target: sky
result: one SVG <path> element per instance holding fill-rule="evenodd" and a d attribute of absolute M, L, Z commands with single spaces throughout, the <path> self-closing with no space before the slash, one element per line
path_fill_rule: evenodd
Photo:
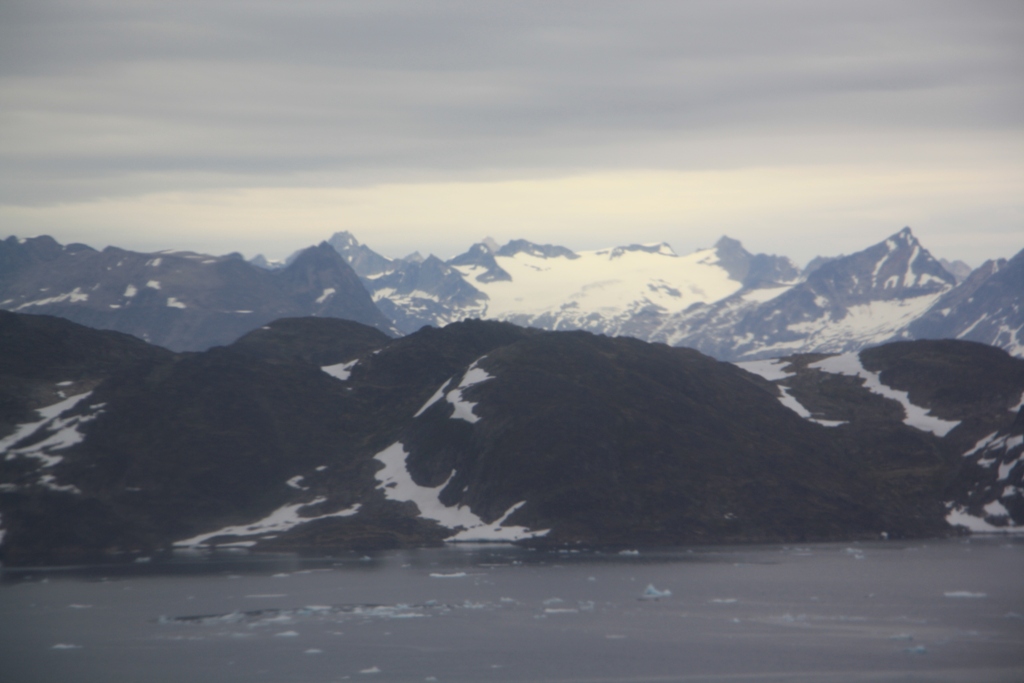
<path fill-rule="evenodd" d="M 50 234 L 60 241 L 143 250 L 180 249 L 279 258 L 344 230 L 388 257 L 417 251 L 450 258 L 488 235 L 502 243 L 516 237 L 583 250 L 635 243 L 668 242 L 681 254 L 710 245 L 725 233 L 752 251 L 783 254 L 797 261 L 860 250 L 909 225 L 933 255 L 975 264 L 1024 249 L 1024 2 L 752 0 L 414 1 L 370 0 L 3 0 L 0 4 L 0 237 Z"/>

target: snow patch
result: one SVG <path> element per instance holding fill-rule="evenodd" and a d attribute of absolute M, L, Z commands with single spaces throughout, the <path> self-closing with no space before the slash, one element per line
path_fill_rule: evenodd
<path fill-rule="evenodd" d="M 42 306 L 51 304 L 64 302 L 75 303 L 87 301 L 90 295 L 82 292 L 80 287 L 76 287 L 71 292 L 48 298 L 27 302 L 20 305 L 13 310 L 17 311 L 32 306 Z"/>
<path fill-rule="evenodd" d="M 524 505 L 525 501 L 514 504 L 496 521 L 488 524 L 471 511 L 467 505 L 445 506 L 438 497 L 455 475 L 454 470 L 440 486 L 428 487 L 416 484 L 407 468 L 408 454 L 401 442 L 396 442 L 373 457 L 384 465 L 374 476 L 380 483 L 377 488 L 383 491 L 387 499 L 402 502 L 412 502 L 417 506 L 421 518 L 429 519 L 458 532 L 446 540 L 453 541 L 514 541 L 546 535 L 549 530 L 531 531 L 525 527 L 513 526 L 506 527 L 502 526 L 509 516 Z"/>
<path fill-rule="evenodd" d="M 347 362 L 321 367 L 322 371 L 342 381 L 348 380 L 351 374 L 352 370 L 359 361 L 358 359 Z"/>
<path fill-rule="evenodd" d="M 965 527 L 974 533 L 1020 533 L 1024 532 L 1024 527 L 1008 526 L 996 526 L 988 522 L 983 518 L 969 514 L 962 506 L 952 506 L 950 503 L 950 510 L 946 516 L 946 522 L 952 526 L 961 526 Z"/>
<path fill-rule="evenodd" d="M 318 497 L 309 502 L 284 505 L 260 520 L 247 524 L 225 527 L 216 531 L 202 534 L 186 539 L 175 542 L 174 547 L 194 547 L 206 544 L 211 539 L 221 536 L 250 536 L 286 532 L 297 526 L 316 520 L 339 517 L 347 517 L 356 515 L 362 505 L 358 503 L 341 511 L 308 517 L 300 516 L 299 510 L 325 502 L 326 498 Z"/>
<path fill-rule="evenodd" d="M 123 295 L 124 297 L 129 298 L 135 297 L 138 291 L 134 285 L 128 284 Z"/>
<path fill-rule="evenodd" d="M 797 373 L 784 371 L 782 367 L 790 365 L 790 361 L 783 359 L 771 359 L 767 360 L 761 360 L 740 362 L 734 364 L 746 371 L 760 376 L 769 381 L 775 381 L 785 379 L 793 376 Z"/>
<path fill-rule="evenodd" d="M 181 309 L 187 308 L 186 304 L 178 300 L 174 297 L 169 297 L 166 304 L 169 307 Z"/>
<path fill-rule="evenodd" d="M 903 406 L 905 414 L 904 423 L 911 427 L 943 437 L 960 423 L 960 421 L 949 421 L 929 415 L 929 410 L 911 403 L 906 392 L 893 389 L 881 383 L 879 374 L 866 370 L 861 364 L 858 352 L 851 352 L 830 357 L 811 364 L 807 367 L 818 369 L 829 373 L 863 378 L 864 387 L 873 393 L 897 401 Z"/>
<path fill-rule="evenodd" d="M 445 390 L 450 383 L 451 379 L 445 381 L 423 406 L 415 413 L 413 417 L 416 418 L 423 414 L 429 407 L 441 399 L 445 395 Z"/>
<path fill-rule="evenodd" d="M 154 280 L 149 280 L 145 286 L 152 289 L 159 290 L 161 289 L 161 282 Z"/>
<path fill-rule="evenodd" d="M 100 412 L 102 404 L 93 407 L 96 411 L 91 414 L 84 414 L 65 417 L 61 417 L 92 393 L 88 392 L 63 399 L 65 400 L 37 410 L 38 421 L 17 425 L 13 433 L 0 440 L 0 453 L 5 454 L 5 460 L 12 460 L 18 457 L 26 457 L 38 459 L 42 468 L 50 468 L 62 461 L 63 456 L 54 454 L 54 451 L 64 450 L 82 441 L 84 437 L 78 430 L 79 426 L 94 419 Z M 44 475 L 39 484 L 57 490 L 71 490 L 67 487 L 58 488 L 53 482 L 52 475 Z M 17 444 L 30 438 L 42 436 L 47 433 L 46 438 L 19 448 Z"/>
<path fill-rule="evenodd" d="M 479 421 L 479 417 L 472 410 L 478 404 L 465 401 L 462 396 L 463 390 L 475 385 L 494 378 L 481 368 L 476 366 L 483 357 L 472 363 L 456 388 L 448 392 L 444 398 L 455 407 L 451 419 L 460 419 L 472 423 Z"/>
<path fill-rule="evenodd" d="M 325 288 L 320 296 L 316 300 L 316 304 L 321 304 L 325 302 L 330 296 L 336 293 L 336 288 Z"/>

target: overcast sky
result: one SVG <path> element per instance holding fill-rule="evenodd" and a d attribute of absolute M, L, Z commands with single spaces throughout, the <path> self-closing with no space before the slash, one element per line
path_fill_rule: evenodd
<path fill-rule="evenodd" d="M 389 257 L 417 250 L 451 257 L 485 236 L 561 244 L 579 250 L 639 242 L 669 242 L 681 254 L 712 243 L 723 233 L 739 239 L 752 251 L 786 254 L 799 261 L 858 250 L 909 225 L 935 255 L 978 263 L 1024 249 L 1024 1 L 798 1 L 517 1 L 1 0 L 0 19 L 0 236 L 50 234 L 62 241 L 147 250 L 174 248 L 280 257 L 344 229 Z"/>

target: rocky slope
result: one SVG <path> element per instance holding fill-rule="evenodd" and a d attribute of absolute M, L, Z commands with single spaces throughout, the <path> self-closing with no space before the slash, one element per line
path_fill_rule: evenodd
<path fill-rule="evenodd" d="M 239 255 L 216 257 L 188 252 L 138 253 L 112 247 L 99 251 L 81 244 L 61 245 L 47 236 L 22 240 L 13 237 L 0 242 L 0 309 L 55 315 L 96 328 L 122 331 L 174 350 L 200 350 L 233 341 L 246 332 L 281 317 L 314 315 L 352 319 L 395 333 L 390 321 L 378 310 L 348 264 L 326 243 L 298 253 L 286 267 L 272 272 L 245 262 Z"/>
<path fill-rule="evenodd" d="M 143 556 L 177 547 L 240 545 L 257 549 L 377 548 L 441 543 L 445 540 L 506 540 L 562 546 L 829 540 L 951 533 L 950 521 L 1004 527 L 1024 524 L 1019 439 L 1024 362 L 991 347 L 965 342 L 914 342 L 882 346 L 862 354 L 801 356 L 740 367 L 686 349 L 580 332 L 547 332 L 496 322 L 467 321 L 394 339 L 359 323 L 323 318 L 286 319 L 269 324 L 227 347 L 178 355 L 117 333 L 93 330 L 56 318 L 0 312 L 0 554 L 8 565 Z"/>

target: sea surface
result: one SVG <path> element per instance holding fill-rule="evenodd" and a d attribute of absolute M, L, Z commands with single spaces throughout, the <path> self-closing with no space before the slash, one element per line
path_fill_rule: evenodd
<path fill-rule="evenodd" d="M 229 554 L 185 556 L 124 566 L 4 570 L 0 584 L 0 680 L 8 682 L 284 682 L 382 681 L 561 682 L 636 681 L 1024 681 L 1024 538 L 978 538 L 930 541 L 649 550 L 623 553 L 529 551 L 508 546 L 481 545 L 310 558 Z"/>

